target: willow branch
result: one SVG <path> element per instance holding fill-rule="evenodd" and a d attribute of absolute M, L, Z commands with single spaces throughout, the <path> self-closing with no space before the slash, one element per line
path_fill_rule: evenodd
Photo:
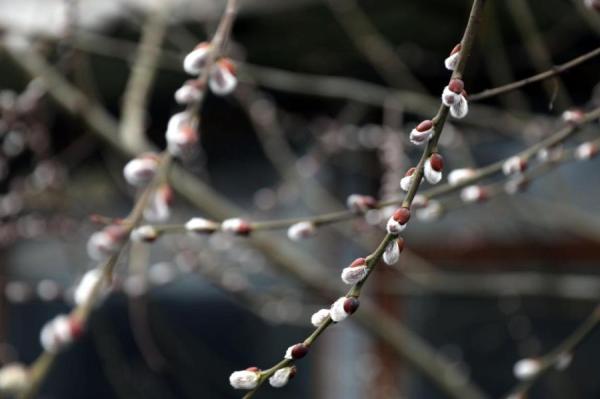
<path fill-rule="evenodd" d="M 402 207 L 409 208 L 420 186 L 424 172 L 425 163 L 436 147 L 449 112 L 449 107 L 441 105 L 436 115 L 432 120 L 434 124 L 434 131 L 433 136 L 427 145 L 417 166 L 408 191 L 402 202 Z M 474 0 L 468 22 L 461 43 L 462 47 L 460 60 L 451 78 L 461 79 L 474 43 L 476 35 L 476 31 L 482 16 L 484 0 Z M 365 258 L 368 272 L 366 276 L 349 290 L 345 296 L 349 298 L 359 298 L 363 287 L 379 262 L 386 248 L 398 236 L 388 232 L 375 250 Z M 261 372 L 257 387 L 247 393 L 243 399 L 252 398 L 264 383 L 278 370 L 293 364 L 293 360 L 284 358 L 279 363 L 267 370 Z M 309 335 L 303 342 L 304 346 L 310 347 L 315 341 L 333 322 L 330 315 L 326 320 Z M 453 390 L 446 392 L 453 397 L 462 398 L 472 398 L 483 397 L 482 393 L 476 391 L 464 392 L 459 393 Z"/>
<path fill-rule="evenodd" d="M 158 62 L 161 52 L 161 44 L 165 35 L 168 20 L 169 2 L 160 2 L 158 9 L 150 14 L 142 30 L 142 35 L 135 59 L 132 67 L 130 76 L 126 86 L 121 110 L 122 118 L 119 130 L 121 138 L 125 146 L 134 150 L 146 146 L 145 129 L 145 119 L 150 90 L 156 75 Z"/>
<path fill-rule="evenodd" d="M 484 396 L 478 395 L 461 396 L 462 392 L 480 392 L 478 388 L 469 383 L 461 386 L 457 386 L 442 376 L 458 372 L 451 364 L 433 350 L 420 338 L 408 330 L 390 315 L 366 302 L 361 305 L 364 310 L 353 317 L 365 330 L 384 341 L 399 355 L 405 357 L 407 361 L 448 392 L 457 392 L 453 397 L 460 398 Z M 81 119 L 83 123 L 87 127 L 108 145 L 119 153 L 128 157 L 135 156 L 136 153 L 124 147 L 116 135 L 117 124 L 113 117 L 97 104 L 91 101 L 61 76 L 36 53 L 30 49 L 15 50 L 7 48 L 6 52 L 17 65 L 30 75 L 41 78 L 48 89 L 48 94 L 59 106 L 72 115 Z M 273 261 L 273 266 L 283 273 L 294 279 L 322 298 L 328 292 L 336 292 L 337 286 L 331 283 L 329 274 L 324 272 L 325 268 L 318 261 L 288 242 L 274 235 L 249 237 L 249 242 Z M 174 189 L 194 205 L 216 218 L 222 219 L 243 213 L 235 205 L 179 166 L 174 164 L 170 169 L 169 180 Z"/>
<path fill-rule="evenodd" d="M 552 77 L 563 73 L 579 65 L 600 55 L 600 47 L 597 48 L 564 63 L 553 67 L 553 68 L 527 78 L 494 88 L 484 90 L 484 91 L 468 96 L 469 101 L 478 101 L 489 98 L 519 89 L 530 84 L 548 79 Z"/>
<path fill-rule="evenodd" d="M 427 91 L 423 84 L 416 78 L 388 41 L 380 32 L 360 7 L 355 0 L 325 0 L 340 24 L 359 50 L 385 81 L 397 88 L 404 87 L 419 92 L 427 93 Z"/>

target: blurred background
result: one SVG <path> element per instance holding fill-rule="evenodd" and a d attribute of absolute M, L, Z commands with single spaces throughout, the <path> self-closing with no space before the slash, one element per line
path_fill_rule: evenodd
<path fill-rule="evenodd" d="M 409 144 L 408 133 L 420 120 L 434 115 L 449 74 L 442 63 L 461 36 L 471 5 L 470 1 L 243 0 L 228 51 L 237 64 L 240 83 L 234 94 L 224 98 L 209 94 L 201 111 L 201 144 L 194 159 L 182 165 L 195 176 L 196 197 L 176 196 L 169 223 L 182 223 L 194 215 L 217 219 L 238 216 L 260 221 L 343 210 L 347 195 L 357 192 L 385 199 L 399 196 L 399 178 L 417 161 L 421 150 Z M 162 148 L 168 117 L 179 110 L 172 95 L 188 77 L 181 70 L 181 59 L 199 42 L 211 37 L 224 6 L 224 1 L 0 0 L 0 27 L 3 42 L 0 69 L 0 363 L 31 362 L 40 354 L 39 330 L 48 319 L 73 307 L 73 287 L 93 263 L 84 250 L 89 235 L 99 228 L 89 215 L 124 217 L 131 208 L 135 193 L 124 181 L 121 170 L 128 158 L 85 121 L 85 109 L 95 103 L 115 126 L 122 113 L 123 97 L 144 29 L 163 26 L 164 35 L 150 45 L 160 49 L 148 95 L 144 97 L 146 137 Z M 122 255 L 112 292 L 95 311 L 84 338 L 60 355 L 39 393 L 40 398 L 240 398 L 227 382 L 230 372 L 254 365 L 266 369 L 280 360 L 286 348 L 311 333 L 310 315 L 345 292 L 338 273 L 353 259 L 371 252 L 383 236 L 382 215 L 373 212 L 367 217 L 320 228 L 317 236 L 299 243 L 289 242 L 284 231 L 257 232 L 251 239 L 216 233 L 205 237 L 170 235 L 143 249 L 148 261 L 136 270 Z M 407 249 L 396 267 L 378 268 L 363 296 L 393 323 L 386 326 L 424 342 L 436 358 L 452 367 L 440 379 L 456 385 L 473 384 L 491 398 L 501 397 L 517 384 L 512 365 L 521 358 L 542 356 L 564 340 L 591 313 L 599 299 L 600 176 L 598 160 L 566 164 L 532 182 L 524 193 L 495 196 L 483 204 L 462 205 L 455 194 L 447 197 L 447 213 L 429 224 L 415 219 L 405 233 Z M 546 70 L 599 46 L 600 15 L 578 0 L 488 1 L 480 34 L 465 76 L 467 92 L 474 93 Z M 501 160 L 543 139 L 561 127 L 560 114 L 573 106 L 589 110 L 600 105 L 599 60 L 595 58 L 556 78 L 472 105 L 468 118 L 447 124 L 440 146 L 447 170 L 485 165 Z M 385 339 L 386 332 L 358 313 L 350 320 L 328 330 L 298 367 L 296 379 L 280 390 L 264 386 L 258 398 L 448 398 L 445 392 Z M 530 391 L 529 398 L 599 398 L 600 334 L 592 334 L 580 345 L 568 370 L 548 372 Z M 69 108 L 55 98 L 56 88 L 66 84 L 84 93 Z M 596 122 L 564 145 L 570 147 L 600 132 Z M 298 277 L 290 263 L 328 283 L 317 285 Z M 43 86 L 49 75 L 54 85 Z"/>

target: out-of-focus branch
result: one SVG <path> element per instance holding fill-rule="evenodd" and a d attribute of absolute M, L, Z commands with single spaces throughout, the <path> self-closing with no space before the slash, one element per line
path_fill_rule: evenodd
<path fill-rule="evenodd" d="M 478 392 L 467 397 L 481 397 L 479 389 L 468 382 L 458 387 L 443 375 L 458 375 L 461 381 L 469 380 L 432 349 L 420 338 L 411 332 L 385 312 L 364 301 L 361 307 L 365 310 L 353 316 L 367 331 L 388 343 L 393 350 L 448 392 Z M 117 130 L 117 122 L 102 108 L 88 99 L 61 76 L 36 53 L 29 49 L 14 50 L 9 48 L 5 52 L 29 75 L 39 77 L 45 84 L 52 99 L 61 107 L 74 116 L 79 117 L 88 128 L 114 149 L 127 156 L 133 156 L 137 153 L 125 148 L 115 134 Z M 317 295 L 330 297 L 328 293 L 337 291 L 338 287 L 318 261 L 286 241 L 272 235 L 264 235 L 249 238 L 249 242 L 266 255 L 281 272 L 290 276 L 307 287 Z M 243 212 L 180 166 L 173 165 L 170 171 L 169 179 L 174 189 L 196 206 L 216 218 L 224 219 L 233 215 L 239 215 Z"/>
<path fill-rule="evenodd" d="M 161 53 L 161 44 L 165 35 L 170 7 L 168 1 L 159 1 L 157 5 L 157 9 L 152 11 L 143 27 L 141 39 L 137 50 L 137 54 L 132 67 L 130 76 L 126 86 L 121 109 L 122 115 L 119 131 L 121 139 L 126 147 L 134 150 L 146 146 L 145 127 L 145 119 L 150 90 L 156 74 L 158 61 Z"/>
<path fill-rule="evenodd" d="M 325 0 L 338 21 L 356 46 L 370 63 L 389 84 L 397 88 L 405 88 L 419 92 L 428 92 L 422 83 L 416 78 L 408 67 L 397 54 L 393 47 L 370 20 L 355 0 Z"/>
<path fill-rule="evenodd" d="M 553 64 L 550 55 L 536 26 L 536 22 L 528 3 L 522 0 L 509 0 L 504 3 L 512 15 L 514 23 L 523 40 L 523 43 L 535 68 L 539 71 L 543 71 L 552 67 Z M 548 96 L 550 109 L 552 109 L 556 101 L 560 109 L 567 109 L 572 102 L 561 79 L 557 78 L 552 81 L 544 81 L 544 88 Z"/>

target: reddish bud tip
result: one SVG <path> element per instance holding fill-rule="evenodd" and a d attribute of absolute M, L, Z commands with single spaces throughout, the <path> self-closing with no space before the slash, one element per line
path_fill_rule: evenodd
<path fill-rule="evenodd" d="M 255 366 L 250 367 L 246 368 L 246 371 L 256 372 L 260 372 L 261 370 L 261 369 Z"/>
<path fill-rule="evenodd" d="M 84 326 L 81 320 L 77 318 L 71 317 L 69 320 L 69 328 L 70 334 L 73 338 L 74 340 L 79 339 L 82 335 L 83 337 L 84 330 Z"/>
<path fill-rule="evenodd" d="M 297 368 L 296 366 L 292 366 L 290 370 L 289 379 L 290 379 L 294 378 L 297 373 Z"/>
<path fill-rule="evenodd" d="M 410 212 L 408 208 L 402 207 L 396 210 L 393 215 L 393 219 L 397 222 L 403 225 L 407 223 L 410 218 Z"/>
<path fill-rule="evenodd" d="M 302 358 L 306 356 L 309 350 L 309 347 L 302 343 L 299 343 L 294 346 L 291 352 L 292 358 L 294 359 L 298 359 Z"/>
<path fill-rule="evenodd" d="M 430 130 L 433 126 L 433 122 L 430 120 L 424 120 L 417 125 L 415 129 L 419 132 L 424 132 Z"/>
<path fill-rule="evenodd" d="M 410 176 L 411 176 L 415 173 L 416 169 L 415 167 L 412 167 L 408 169 L 405 174 L 405 177 Z"/>
<path fill-rule="evenodd" d="M 355 267 L 362 266 L 366 265 L 366 260 L 363 258 L 356 258 L 350 265 L 350 267 Z"/>
<path fill-rule="evenodd" d="M 345 300 L 343 306 L 345 312 L 349 314 L 353 314 L 358 308 L 360 304 L 358 299 L 354 297 L 350 297 Z"/>
<path fill-rule="evenodd" d="M 431 167 L 434 171 L 438 171 L 438 172 L 443 170 L 444 163 L 443 158 L 439 153 L 433 153 L 429 159 Z"/>
<path fill-rule="evenodd" d="M 455 46 L 450 53 L 450 55 L 452 55 L 458 52 L 462 49 L 462 45 L 463 44 L 459 43 L 456 45 Z"/>
<path fill-rule="evenodd" d="M 457 94 L 461 94 L 464 89 L 464 82 L 460 79 L 451 79 L 448 85 L 448 88 L 453 92 Z"/>
<path fill-rule="evenodd" d="M 228 70 L 232 75 L 236 75 L 236 68 L 233 62 L 228 58 L 223 58 L 218 61 L 219 66 L 220 66 Z"/>

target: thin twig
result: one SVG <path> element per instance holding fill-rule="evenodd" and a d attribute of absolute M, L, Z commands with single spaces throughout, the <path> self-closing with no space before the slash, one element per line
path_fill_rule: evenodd
<path fill-rule="evenodd" d="M 468 96 L 469 101 L 478 101 L 519 89 L 530 84 L 544 80 L 560 74 L 581 64 L 600 55 L 600 47 L 597 48 L 564 63 L 556 66 L 548 70 L 521 80 L 517 81 L 501 86 L 485 90 L 479 93 Z"/>

